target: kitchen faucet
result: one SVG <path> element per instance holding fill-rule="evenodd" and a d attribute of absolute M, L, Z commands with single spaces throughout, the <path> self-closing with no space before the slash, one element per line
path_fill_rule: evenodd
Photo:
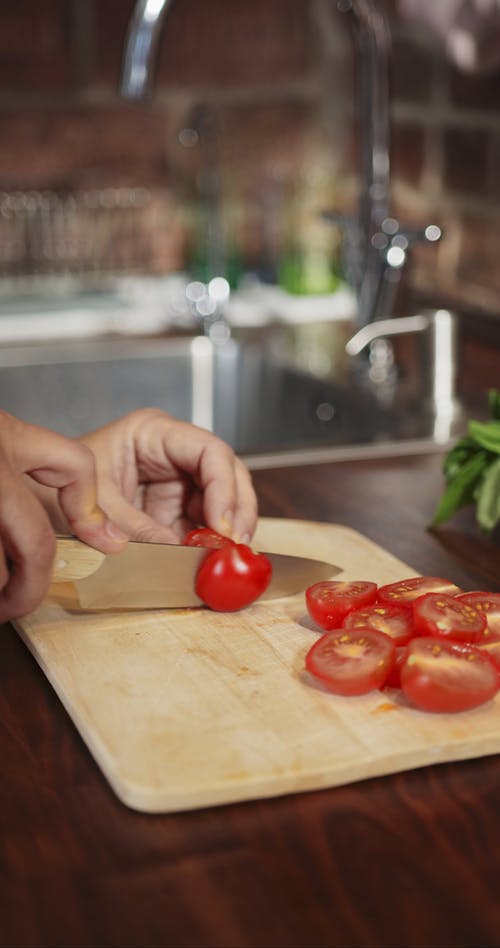
<path fill-rule="evenodd" d="M 359 101 L 361 152 L 361 183 L 358 212 L 354 217 L 327 211 L 322 216 L 340 225 L 344 233 L 344 253 L 346 277 L 356 292 L 357 302 L 355 329 L 359 330 L 367 325 L 391 315 L 395 293 L 407 255 L 408 247 L 417 242 L 440 240 L 440 228 L 432 224 L 420 231 L 403 228 L 390 213 L 389 102 L 388 61 L 390 46 L 390 31 L 383 0 L 337 0 L 338 10 L 351 16 L 360 64 Z M 128 29 L 121 82 L 121 92 L 126 98 L 141 99 L 150 91 L 160 31 L 172 0 L 137 0 Z"/>
<path fill-rule="evenodd" d="M 219 210 L 219 183 L 213 157 L 214 135 L 211 120 L 206 108 L 201 107 L 196 110 L 196 118 L 193 122 L 196 134 L 203 147 L 203 159 L 205 163 L 205 172 L 203 176 L 203 196 L 207 218 L 206 222 L 208 234 L 207 259 L 213 277 L 206 285 L 198 280 L 192 281 L 186 288 L 186 301 L 194 316 L 202 320 L 205 333 L 222 342 L 228 336 L 228 327 L 223 316 L 223 309 L 230 295 L 229 281 L 223 276 L 225 251 L 224 239 Z M 157 49 L 163 21 L 172 0 L 137 0 L 130 22 L 126 40 L 120 88 L 121 93 L 125 98 L 139 100 L 144 99 L 151 89 Z"/>
<path fill-rule="evenodd" d="M 354 333 L 345 346 L 353 374 L 361 386 L 368 385 L 378 401 L 390 403 L 394 398 L 397 375 L 390 336 L 416 333 L 422 341 L 420 362 L 429 394 L 426 400 L 434 415 L 434 437 L 444 443 L 449 437 L 456 419 L 460 417 L 460 406 L 455 396 L 456 352 L 456 320 L 446 309 L 400 317 L 393 316 L 394 300 L 409 249 L 413 244 L 439 241 L 441 229 L 433 223 L 420 230 L 403 227 L 390 211 L 389 103 L 389 58 L 391 38 L 384 0 L 337 0 L 337 9 L 351 18 L 359 65 L 360 187 L 357 213 L 349 216 L 325 210 L 323 217 L 342 228 L 345 278 L 355 291 L 357 304 L 353 325 Z M 142 99 L 150 89 L 160 31 L 172 0 L 137 0 L 128 30 L 120 90 L 126 98 Z M 214 330 L 223 330 L 221 341 L 227 338 L 229 331 L 218 303 L 203 284 L 192 284 L 205 294 L 202 300 L 213 304 L 208 317 L 200 307 L 200 301 L 192 304 L 203 317 L 205 332 L 216 341 Z"/>
<path fill-rule="evenodd" d="M 137 0 L 130 22 L 126 40 L 120 88 L 121 94 L 127 99 L 143 99 L 150 90 L 152 82 L 154 65 L 162 23 L 172 0 Z"/>
<path fill-rule="evenodd" d="M 396 289 L 411 245 L 420 242 L 435 242 L 441 238 L 441 229 L 432 223 L 422 230 L 404 228 L 390 212 L 389 97 L 389 58 L 391 38 L 384 0 L 338 0 L 337 6 L 340 12 L 349 14 L 353 23 L 355 45 L 359 55 L 359 108 L 361 155 L 361 183 L 358 212 L 356 217 L 327 212 L 323 216 L 340 225 L 344 231 L 344 259 L 347 278 L 356 291 L 357 309 L 355 324 L 358 329 L 391 315 Z"/>

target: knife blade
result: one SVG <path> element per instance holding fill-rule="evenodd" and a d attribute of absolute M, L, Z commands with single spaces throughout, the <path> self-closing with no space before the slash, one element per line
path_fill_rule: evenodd
<path fill-rule="evenodd" d="M 130 540 L 123 552 L 107 555 L 74 538 L 58 537 L 52 577 L 53 583 L 73 582 L 80 606 L 85 609 L 132 608 L 178 608 L 204 605 L 195 592 L 196 572 L 210 549 L 175 544 L 144 543 Z M 340 567 L 323 561 L 262 551 L 270 559 L 273 570 L 271 582 L 259 600 L 281 598 L 303 591 L 315 582 L 331 579 L 340 572 Z"/>

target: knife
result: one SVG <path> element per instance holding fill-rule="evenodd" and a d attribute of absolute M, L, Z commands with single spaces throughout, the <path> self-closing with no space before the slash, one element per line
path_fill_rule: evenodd
<path fill-rule="evenodd" d="M 198 568 L 210 549 L 178 544 L 165 544 L 129 541 L 126 548 L 119 553 L 107 555 L 72 537 L 58 537 L 52 576 L 52 583 L 73 582 L 80 606 L 85 609 L 128 608 L 158 608 L 199 606 L 203 604 L 195 592 L 195 581 Z M 330 579 L 340 572 L 340 568 L 324 561 L 266 552 L 273 569 L 271 582 L 259 600 L 281 598 L 303 591 L 315 582 Z"/>

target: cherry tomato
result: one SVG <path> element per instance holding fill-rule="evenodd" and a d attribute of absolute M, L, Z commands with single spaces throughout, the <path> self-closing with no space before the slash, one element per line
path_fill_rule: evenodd
<path fill-rule="evenodd" d="M 500 593 L 492 593 L 486 592 L 475 591 L 461 594 L 458 599 L 486 615 L 486 626 L 478 642 L 486 644 L 491 641 L 500 640 Z"/>
<path fill-rule="evenodd" d="M 235 542 L 230 539 L 207 527 L 200 527 L 193 529 L 186 534 L 183 540 L 183 545 L 212 548 L 219 549 L 226 544 Z"/>
<path fill-rule="evenodd" d="M 468 710 L 484 703 L 494 697 L 497 692 L 499 681 L 497 671 L 493 663 L 485 652 L 473 646 L 463 644 L 436 637 L 418 637 L 411 640 L 408 646 L 408 656 L 401 669 L 401 687 L 406 696 L 420 709 L 433 712 L 456 712 Z"/>
<path fill-rule="evenodd" d="M 378 591 L 377 601 L 388 604 L 394 604 L 411 607 L 413 600 L 426 593 L 435 592 L 439 592 L 453 596 L 461 593 L 460 588 L 446 579 L 438 577 L 425 576 L 421 577 L 420 576 L 381 586 Z"/>
<path fill-rule="evenodd" d="M 321 628 L 328 630 L 340 627 L 346 615 L 350 612 L 373 603 L 376 597 L 377 587 L 375 583 L 367 581 L 344 582 L 340 581 L 323 581 L 310 586 L 306 591 L 306 604 L 310 616 Z"/>
<path fill-rule="evenodd" d="M 500 639 L 494 639 L 482 638 L 476 643 L 476 647 L 487 654 L 495 666 L 500 676 Z"/>
<path fill-rule="evenodd" d="M 414 634 L 414 628 L 412 616 L 408 609 L 395 605 L 387 605 L 380 603 L 375 603 L 370 606 L 348 613 L 342 624 L 344 628 L 350 629 L 364 627 L 374 628 L 384 633 L 393 639 L 396 647 L 406 644 Z"/>
<path fill-rule="evenodd" d="M 396 646 L 395 662 L 386 680 L 384 687 L 396 688 L 401 689 L 401 670 L 407 658 L 408 653 L 408 649 L 406 645 L 402 646 Z"/>
<path fill-rule="evenodd" d="M 247 545 L 231 542 L 207 553 L 198 571 L 195 586 L 196 593 L 204 603 L 212 609 L 219 611 L 236 611 L 248 605 L 260 596 L 268 586 L 272 576 L 272 566 L 266 555 L 253 552 Z"/>
<path fill-rule="evenodd" d="M 319 638 L 306 655 L 306 668 L 311 674 L 325 682 L 334 693 L 346 696 L 360 695 L 381 687 L 385 682 L 395 660 L 395 645 L 389 637 L 373 629 L 337 629 L 329 632 Z"/>
<path fill-rule="evenodd" d="M 456 641 L 470 643 L 477 641 L 486 626 L 486 616 L 457 598 L 439 593 L 427 593 L 415 600 L 413 604 L 413 617 L 416 634 L 424 636 L 436 636 L 443 637 Z"/>

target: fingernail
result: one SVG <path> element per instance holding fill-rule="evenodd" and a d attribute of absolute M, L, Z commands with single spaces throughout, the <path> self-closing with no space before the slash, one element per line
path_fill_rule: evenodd
<path fill-rule="evenodd" d="M 233 523 L 233 513 L 229 510 L 221 517 L 220 522 L 220 532 L 226 535 L 230 535 L 232 531 Z"/>
<path fill-rule="evenodd" d="M 105 531 L 108 537 L 114 540 L 121 541 L 128 540 L 128 535 L 121 530 L 113 521 L 107 520 L 105 524 Z"/>
<path fill-rule="evenodd" d="M 241 537 L 239 541 L 240 543 L 245 545 L 249 545 L 250 541 L 251 538 L 249 533 L 244 533 Z"/>

